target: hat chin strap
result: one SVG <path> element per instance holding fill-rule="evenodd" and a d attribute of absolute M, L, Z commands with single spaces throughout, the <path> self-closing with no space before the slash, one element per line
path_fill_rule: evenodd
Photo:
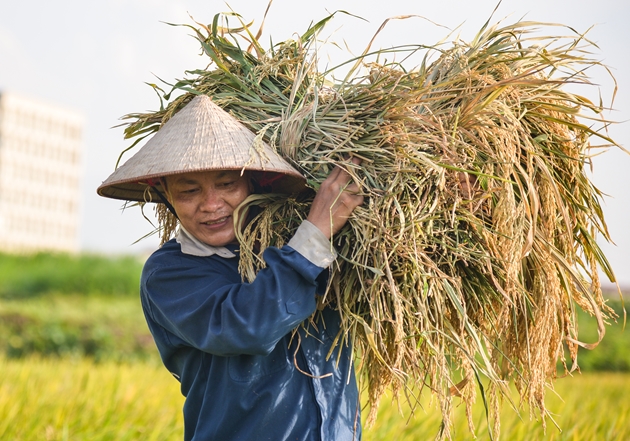
<path fill-rule="evenodd" d="M 179 218 L 173 206 L 172 205 L 164 195 L 163 193 L 159 191 L 155 185 L 149 184 L 150 186 L 156 193 L 160 199 L 174 216 L 179 220 Z"/>

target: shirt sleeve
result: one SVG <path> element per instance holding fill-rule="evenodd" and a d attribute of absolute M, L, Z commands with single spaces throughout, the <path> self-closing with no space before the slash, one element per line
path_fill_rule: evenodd
<path fill-rule="evenodd" d="M 149 317 L 167 331 L 167 337 L 173 346 L 191 346 L 208 353 L 225 356 L 246 354 L 255 355 L 265 355 L 271 353 L 278 341 L 312 314 L 316 308 L 315 295 L 320 285 L 319 276 L 334 258 L 329 251 L 330 243 L 320 231 L 326 245 L 319 239 L 310 240 L 308 236 L 313 232 L 307 224 L 290 244 L 281 249 L 270 247 L 262 254 L 268 266 L 261 270 L 252 283 L 242 283 L 232 259 L 224 259 L 218 256 L 206 257 L 189 256 L 181 253 L 166 253 L 155 262 L 147 262 L 142 278 L 141 289 L 146 310 Z"/>
<path fill-rule="evenodd" d="M 294 249 L 316 266 L 323 268 L 329 267 L 336 257 L 336 253 L 330 240 L 313 224 L 306 219 L 298 228 L 295 234 L 287 244 Z"/>

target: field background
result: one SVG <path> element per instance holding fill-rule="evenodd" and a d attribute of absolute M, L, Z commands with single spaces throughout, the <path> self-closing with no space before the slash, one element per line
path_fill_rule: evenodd
<path fill-rule="evenodd" d="M 0 440 L 181 440 L 183 432 L 181 409 L 183 402 L 177 383 L 161 365 L 143 317 L 137 296 L 138 280 L 142 262 L 132 257 L 115 258 L 40 254 L 20 257 L 0 255 L 0 414 Z M 580 351 L 579 361 L 582 372 L 557 380 L 548 395 L 547 406 L 560 430 L 548 419 L 546 431 L 538 418 L 531 419 L 527 408 L 521 409 L 520 416 L 505 403 L 502 413 L 501 440 L 625 440 L 630 438 L 630 335 L 623 328 L 622 303 L 612 295 L 610 303 L 621 316 L 617 323 L 610 323 L 604 340 L 595 351 Z M 396 404 L 384 398 L 376 425 L 364 431 L 364 440 L 416 440 L 433 439 L 440 427 L 439 411 L 426 398 L 413 415 L 403 407 L 402 416 Z M 474 439 L 468 428 L 462 405 L 456 411 L 453 440 Z M 596 341 L 596 327 L 593 319 L 584 314 L 579 314 L 580 336 L 583 341 Z M 489 439 L 481 403 L 474 410 L 477 439 Z"/>

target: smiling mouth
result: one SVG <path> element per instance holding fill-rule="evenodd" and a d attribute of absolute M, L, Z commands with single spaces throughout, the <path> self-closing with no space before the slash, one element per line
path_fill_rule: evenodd
<path fill-rule="evenodd" d="M 222 218 L 210 221 L 202 222 L 202 224 L 207 225 L 215 225 L 220 224 L 226 222 L 229 217 L 230 216 L 227 216 Z"/>

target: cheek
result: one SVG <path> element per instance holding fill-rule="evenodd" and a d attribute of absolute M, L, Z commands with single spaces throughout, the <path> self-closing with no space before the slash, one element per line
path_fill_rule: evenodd
<path fill-rule="evenodd" d="M 247 182 L 234 191 L 230 196 L 230 205 L 235 208 L 243 202 L 251 193 L 250 184 Z"/>
<path fill-rule="evenodd" d="M 176 199 L 171 202 L 180 220 L 180 221 L 184 221 L 195 213 L 196 209 L 195 208 L 195 204 L 187 200 Z"/>

